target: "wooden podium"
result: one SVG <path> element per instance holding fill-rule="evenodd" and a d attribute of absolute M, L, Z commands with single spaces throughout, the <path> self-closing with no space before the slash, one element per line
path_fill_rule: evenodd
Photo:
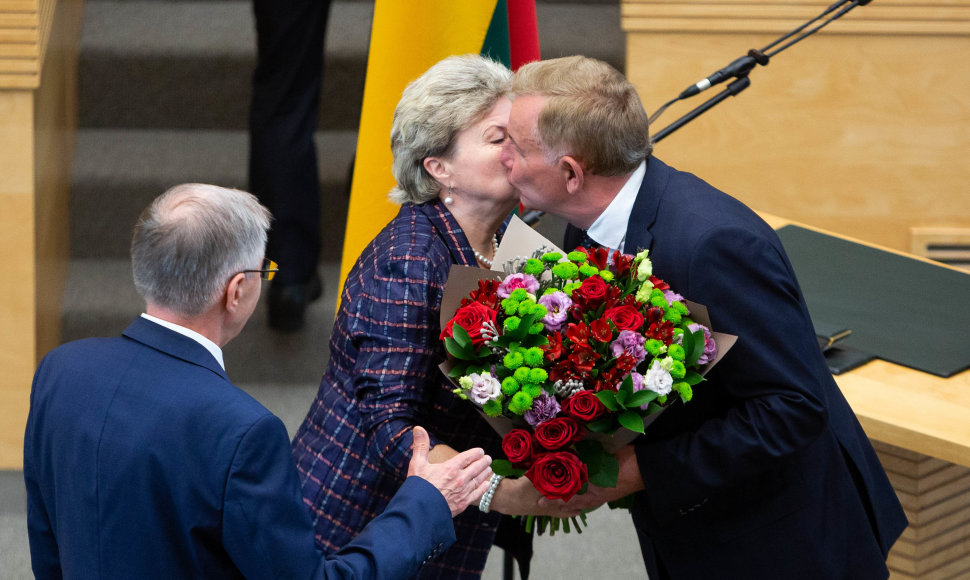
<path fill-rule="evenodd" d="M 6 265 L 0 279 L 0 412 L 0 470 L 21 468 L 23 438 L 32 374 L 41 356 L 59 343 L 61 304 L 69 251 L 68 222 L 69 189 L 76 124 L 76 68 L 82 8 L 82 0 L 0 0 L 0 252 Z"/>
<path fill-rule="evenodd" d="M 871 440 L 911 523 L 893 548 L 888 560 L 893 580 L 909 579 L 940 580 L 970 577 L 970 370 L 945 378 L 876 359 L 835 379 Z M 776 229 L 791 224 L 790 220 L 762 213 L 762 217 Z M 794 224 L 823 234 L 836 235 L 802 224 Z M 967 343 L 970 350 L 970 329 L 967 329 Z"/>

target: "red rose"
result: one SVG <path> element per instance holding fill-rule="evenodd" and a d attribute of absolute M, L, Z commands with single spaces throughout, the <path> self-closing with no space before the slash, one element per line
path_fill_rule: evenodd
<path fill-rule="evenodd" d="M 482 325 L 487 322 L 495 323 L 497 315 L 496 311 L 489 308 L 478 302 L 473 302 L 458 309 L 454 317 L 448 321 L 439 338 L 442 340 L 446 337 L 453 337 L 452 330 L 452 325 L 457 324 L 467 331 L 473 343 L 476 347 L 485 342 L 485 338 L 482 335 Z"/>
<path fill-rule="evenodd" d="M 588 303 L 603 300 L 607 296 L 608 290 L 608 286 L 604 279 L 598 275 L 594 275 L 582 282 L 581 286 L 573 292 L 578 293 L 582 300 Z"/>
<path fill-rule="evenodd" d="M 579 391 L 563 401 L 562 407 L 564 412 L 569 416 L 584 422 L 590 422 L 606 414 L 609 411 L 596 395 L 592 392 L 587 390 Z"/>
<path fill-rule="evenodd" d="M 550 499 L 562 499 L 567 502 L 577 493 L 588 480 L 588 474 L 587 467 L 575 454 L 567 452 L 555 452 L 538 456 L 532 466 L 528 469 L 526 476 L 537 490 L 544 496 Z"/>
<path fill-rule="evenodd" d="M 528 465 L 532 457 L 533 452 L 532 445 L 532 437 L 530 433 L 523 429 L 513 429 L 504 436 L 502 442 L 502 451 L 511 463 L 516 467 L 524 467 Z"/>
<path fill-rule="evenodd" d="M 604 343 L 609 342 L 613 338 L 612 334 L 612 330 L 607 320 L 603 319 L 596 319 L 590 323 L 589 328 L 591 336 L 596 340 Z"/>
<path fill-rule="evenodd" d="M 611 321 L 619 331 L 626 330 L 636 331 L 644 324 L 644 316 L 634 307 L 627 305 L 620 305 L 606 310 L 603 314 L 604 318 Z"/>
<path fill-rule="evenodd" d="M 551 451 L 563 448 L 576 441 L 582 437 L 580 426 L 575 420 L 569 417 L 557 417 L 544 422 L 535 427 L 535 437 L 538 443 L 543 447 Z"/>

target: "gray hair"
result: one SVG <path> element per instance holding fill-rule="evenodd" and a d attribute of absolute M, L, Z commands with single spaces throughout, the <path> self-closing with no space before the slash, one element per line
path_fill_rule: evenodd
<path fill-rule="evenodd" d="M 435 64 L 420 77 L 406 87 L 395 110 L 391 134 L 391 146 L 393 157 L 392 171 L 397 183 L 388 196 L 395 203 L 422 203 L 437 197 L 441 186 L 424 168 L 424 159 L 434 156 L 446 156 L 451 153 L 458 133 L 484 117 L 507 92 L 511 81 L 511 72 L 505 66 L 475 54 L 449 57 Z"/>
<path fill-rule="evenodd" d="M 189 183 L 173 187 L 155 199 L 141 214 L 134 229 L 131 250 L 134 284 L 140 296 L 150 303 L 164 307 L 186 317 L 198 316 L 206 311 L 216 302 L 231 277 L 242 270 L 258 268 L 264 255 L 271 214 L 252 194 L 237 190 L 202 184 Z"/>

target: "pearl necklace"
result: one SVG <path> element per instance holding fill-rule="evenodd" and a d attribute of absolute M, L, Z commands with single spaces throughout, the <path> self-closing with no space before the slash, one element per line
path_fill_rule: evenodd
<path fill-rule="evenodd" d="M 493 267 L 492 266 L 493 260 L 487 258 L 472 247 L 475 258 L 482 264 L 489 268 Z M 493 235 L 491 246 L 493 258 L 497 250 L 497 236 Z"/>

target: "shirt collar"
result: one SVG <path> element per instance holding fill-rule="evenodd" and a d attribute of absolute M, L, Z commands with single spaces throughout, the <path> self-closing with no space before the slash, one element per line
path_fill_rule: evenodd
<path fill-rule="evenodd" d="M 225 368 L 222 349 L 212 341 L 199 333 L 187 328 L 168 321 L 157 318 L 146 313 L 142 313 L 140 316 L 153 322 L 196 341 L 209 351 L 223 369 Z"/>
<path fill-rule="evenodd" d="M 600 245 L 611 249 L 623 251 L 628 222 L 646 171 L 646 162 L 642 161 L 605 210 L 596 219 L 587 232 L 590 238 Z"/>

